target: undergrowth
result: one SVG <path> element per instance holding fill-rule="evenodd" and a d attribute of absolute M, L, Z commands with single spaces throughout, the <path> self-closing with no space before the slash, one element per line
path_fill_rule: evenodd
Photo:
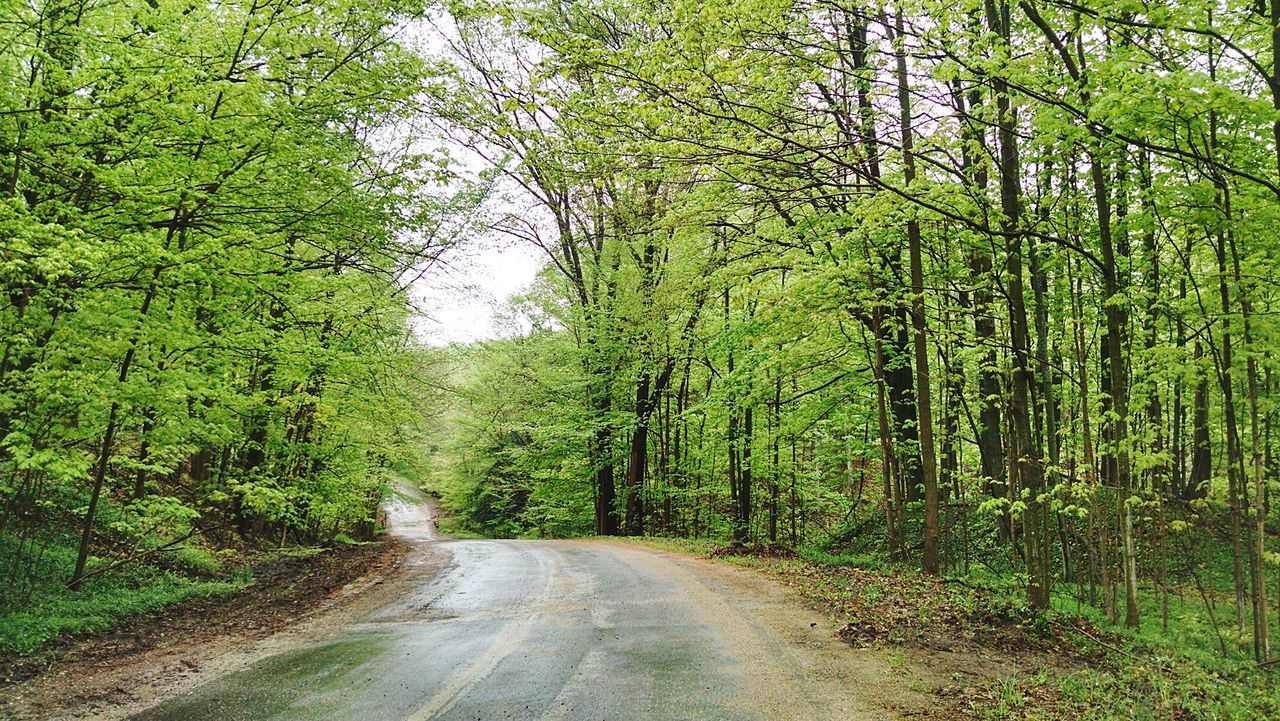
<path fill-rule="evenodd" d="M 82 634 L 108 630 L 131 616 L 164 607 L 197 596 L 224 596 L 244 588 L 252 579 L 246 571 L 213 577 L 224 572 L 222 561 L 216 554 L 194 545 L 172 553 L 163 568 L 155 564 L 133 563 L 87 579 L 79 591 L 72 591 L 65 585 L 75 561 L 76 547 L 71 538 L 57 538 L 50 541 L 38 570 L 29 581 L 27 593 L 0 606 L 0 656 L 32 653 L 63 634 Z"/>

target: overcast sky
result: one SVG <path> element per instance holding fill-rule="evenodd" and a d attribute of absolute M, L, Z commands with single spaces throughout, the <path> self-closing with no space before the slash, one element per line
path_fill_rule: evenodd
<path fill-rule="evenodd" d="M 509 298 L 532 284 L 545 259 L 543 252 L 529 244 L 517 242 L 496 232 L 465 238 L 461 244 L 446 253 L 443 264 L 427 271 L 411 286 L 411 300 L 419 315 L 414 324 L 415 331 L 424 342 L 435 345 L 511 336 L 524 330 L 504 325 L 502 310 Z M 448 52 L 443 37 L 457 32 L 447 14 L 436 13 L 423 20 L 404 26 L 401 37 L 429 58 Z M 435 145 L 448 154 L 457 170 L 471 179 L 488 164 L 474 153 L 429 130 L 430 123 L 415 124 L 411 131 L 408 127 L 401 130 L 416 136 L 408 141 L 420 148 Z M 486 201 L 489 213 L 512 212 L 524 215 L 537 212 L 530 200 L 515 189 L 501 183 L 502 191 Z"/>
<path fill-rule="evenodd" d="M 468 235 L 458 239 L 455 246 L 445 251 L 439 263 L 423 272 L 411 286 L 411 300 L 418 315 L 413 325 L 421 341 L 435 346 L 518 335 L 528 331 L 527 324 L 520 324 L 506 311 L 510 297 L 529 288 L 546 261 L 545 252 L 530 242 L 516 239 L 498 230 L 482 228 L 483 223 L 476 223 Z M 480 215 L 493 222 L 508 212 L 528 219 L 538 217 L 539 208 L 512 184 L 499 181 L 493 192 L 485 201 Z M 464 174 L 473 178 L 482 166 L 474 155 L 464 148 L 451 147 L 450 154 Z"/>
<path fill-rule="evenodd" d="M 421 315 L 415 326 L 421 339 L 432 345 L 439 345 L 510 336 L 516 329 L 501 326 L 499 314 L 507 299 L 529 286 L 534 280 L 541 263 L 538 250 L 525 244 L 498 241 L 492 238 L 469 239 L 447 255 L 446 263 L 427 273 L 413 285 L 413 302 Z"/>

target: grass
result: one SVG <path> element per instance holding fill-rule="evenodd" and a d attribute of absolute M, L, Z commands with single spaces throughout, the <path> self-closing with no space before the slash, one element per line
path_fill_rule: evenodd
<path fill-rule="evenodd" d="M 701 555 L 709 555 L 720 543 L 707 539 L 693 539 L 647 536 L 643 537 L 627 537 L 626 541 L 663 551 Z"/>
<path fill-rule="evenodd" d="M 1039 617 L 1054 625 L 1077 646 L 1098 654 L 1096 662 L 1075 672 L 1006 680 L 1016 688 L 988 688 L 988 702 L 977 707 L 979 718 L 1089 721 L 1244 720 L 1280 718 L 1280 669 L 1259 669 L 1252 659 L 1249 637 L 1235 634 L 1233 601 L 1220 580 L 1206 592 L 1216 607 L 1217 632 L 1209 612 L 1194 586 L 1170 587 L 1168 628 L 1162 623 L 1162 602 L 1155 588 L 1143 587 L 1139 595 L 1141 626 L 1134 630 L 1109 622 L 1104 611 L 1082 599 L 1088 590 L 1063 583 L 1054 590 L 1051 612 Z M 974 578 L 986 597 L 986 606 L 1007 603 L 1012 613 L 1029 615 L 1019 587 L 1005 579 L 981 576 Z M 1095 630 L 1089 636 L 1065 628 L 1080 625 Z M 1036 704 L 1042 698 L 1052 698 L 1052 703 Z"/>
<path fill-rule="evenodd" d="M 1161 668 L 1153 664 L 1115 663 L 1112 668 L 1089 669 L 1058 680 L 1065 718 L 1098 721 L 1117 719 L 1131 719 L 1135 721 L 1157 721 L 1166 719 L 1241 720 L 1280 718 L 1280 690 L 1264 671 L 1251 672 L 1242 666 L 1236 673 L 1226 673 L 1180 658 Z"/>
<path fill-rule="evenodd" d="M 1140 628 L 1131 630 L 1106 625 L 1105 613 L 1091 607 L 1075 608 L 1075 601 L 1064 595 L 1055 607 L 1078 614 L 1109 633 L 1112 643 L 1123 652 L 1108 654 L 1103 664 L 1057 680 L 1066 718 L 1088 720 L 1123 719 L 1154 721 L 1166 719 L 1243 720 L 1280 718 L 1280 680 L 1275 669 L 1260 669 L 1252 660 L 1247 638 L 1236 636 L 1232 620 L 1219 618 L 1219 629 L 1226 643 L 1228 655 L 1223 657 L 1218 639 L 1203 603 L 1183 595 L 1171 594 L 1168 630 L 1163 629 L 1159 597 L 1153 592 L 1145 591 L 1139 596 L 1143 621 Z M 1231 609 L 1230 600 L 1222 605 Z"/>
<path fill-rule="evenodd" d="M 133 563 L 87 578 L 77 592 L 65 586 L 75 564 L 77 541 L 73 533 L 64 532 L 50 536 L 38 563 L 24 570 L 25 582 L 20 589 L 9 578 L 1 579 L 10 583 L 0 592 L 0 656 L 34 653 L 61 636 L 105 631 L 117 626 L 128 618 L 196 597 L 225 596 L 243 588 L 253 580 L 247 570 L 229 575 L 226 570 L 227 552 L 216 552 L 197 545 L 188 545 L 163 554 L 158 563 Z M 0 539 L 0 558 L 11 559 L 15 556 L 14 540 L 7 536 Z M 89 572 L 105 561 L 90 558 Z"/>
<path fill-rule="evenodd" d="M 227 595 L 242 589 L 246 583 L 234 581 L 193 581 L 169 572 L 145 576 L 136 572 L 124 577 L 95 584 L 79 592 L 63 591 L 46 591 L 33 596 L 32 603 L 23 611 L 0 614 L 0 655 L 33 653 L 62 634 L 81 634 L 109 630 L 129 617 L 177 603 L 195 596 L 209 597 Z"/>

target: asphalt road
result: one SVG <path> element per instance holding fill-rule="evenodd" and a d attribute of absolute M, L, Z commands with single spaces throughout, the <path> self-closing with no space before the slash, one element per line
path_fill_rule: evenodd
<path fill-rule="evenodd" d="M 831 631 L 752 574 L 709 562 L 612 541 L 552 541 L 435 540 L 429 516 L 422 508 L 403 503 L 392 509 L 397 532 L 449 559 L 444 570 L 361 621 L 320 643 L 290 650 L 213 681 L 132 717 L 140 721 L 331 720 L 426 721 L 677 719 L 883 719 L 858 699 L 872 674 L 832 655 L 854 656 L 851 650 L 831 641 Z"/>

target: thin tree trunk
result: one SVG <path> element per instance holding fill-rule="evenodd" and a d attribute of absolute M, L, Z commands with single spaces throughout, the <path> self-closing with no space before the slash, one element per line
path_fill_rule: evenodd
<path fill-rule="evenodd" d="M 925 317 L 921 230 L 918 221 L 913 217 L 907 220 L 908 248 L 912 289 L 911 315 L 914 338 L 913 348 L 916 374 L 915 383 L 920 450 L 921 472 L 924 488 L 925 511 L 922 567 L 925 573 L 936 574 L 940 572 L 937 476 L 931 405 L 931 386 L 927 338 L 927 322 Z M 900 8 L 895 17 L 897 80 L 905 179 L 908 187 L 914 182 L 916 173 L 914 156 L 910 98 L 907 80 L 904 21 Z"/>
<path fill-rule="evenodd" d="M 1021 228 L 1020 165 L 1017 141 L 1017 111 L 1010 101 L 1007 80 L 997 74 L 992 80 L 997 102 L 1002 223 L 1001 232 L 1004 237 L 1010 319 L 1012 366 L 1012 391 L 1010 400 L 1011 426 L 1014 435 L 1012 445 L 1017 450 L 1013 460 L 1019 485 L 1025 489 L 1024 534 L 1028 575 L 1028 600 L 1034 608 L 1043 609 L 1049 606 L 1048 570 L 1039 567 L 1041 539 L 1036 531 L 1044 526 L 1039 520 L 1043 511 L 1041 454 L 1033 439 L 1029 405 L 1029 388 L 1031 380 L 1029 337 L 1022 262 L 1023 232 Z M 1011 43 L 1009 7 L 1006 0 L 986 0 L 987 23 L 1008 48 Z"/>

